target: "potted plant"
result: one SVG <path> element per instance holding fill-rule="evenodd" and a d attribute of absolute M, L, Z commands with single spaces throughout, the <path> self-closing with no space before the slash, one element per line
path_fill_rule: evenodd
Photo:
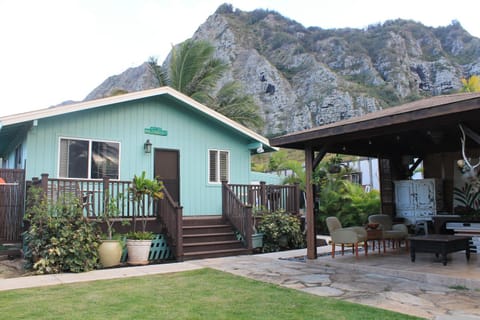
<path fill-rule="evenodd" d="M 117 199 L 112 197 L 111 199 L 107 193 L 105 198 L 104 211 L 100 219 L 105 223 L 107 228 L 107 232 L 106 239 L 102 239 L 100 245 L 98 249 L 100 262 L 103 267 L 111 267 L 119 265 L 121 258 L 123 249 L 119 239 L 113 239 L 113 234 L 114 230 L 113 226 L 117 220 L 115 219 L 118 217 L 119 211 L 117 204 Z"/>
<path fill-rule="evenodd" d="M 162 199 L 164 195 L 162 191 L 164 187 L 162 182 L 155 179 L 150 179 L 146 178 L 146 174 L 144 170 L 140 176 L 134 176 L 132 186 L 129 190 L 131 194 L 134 205 L 133 226 L 133 231 L 127 234 L 127 245 L 128 257 L 127 262 L 130 264 L 140 265 L 141 264 L 148 264 L 148 259 L 153 233 L 146 231 L 147 219 L 146 220 L 147 214 L 152 209 L 154 199 Z M 136 229 L 137 217 L 142 217 L 142 231 L 137 231 Z"/>
<path fill-rule="evenodd" d="M 252 247 L 253 249 L 262 248 L 263 246 L 263 238 L 264 234 L 260 232 L 258 232 L 256 227 L 256 223 L 258 216 L 259 215 L 255 214 L 253 216 L 253 223 L 252 242 Z"/>

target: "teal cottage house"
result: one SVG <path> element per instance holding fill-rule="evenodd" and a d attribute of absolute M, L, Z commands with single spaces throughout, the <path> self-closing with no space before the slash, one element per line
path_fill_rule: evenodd
<path fill-rule="evenodd" d="M 221 181 L 238 184 L 248 184 L 254 180 L 250 168 L 250 158 L 252 154 L 274 151 L 266 138 L 239 124 L 169 87 L 155 89 L 121 95 L 90 101 L 44 109 L 0 118 L 0 155 L 2 168 L 24 168 L 27 179 L 46 173 L 52 178 L 81 179 L 100 179 L 106 175 L 112 180 L 129 180 L 145 171 L 148 177 L 160 177 L 174 200 L 183 205 L 183 216 L 208 215 L 220 215 L 222 210 L 221 197 Z"/>

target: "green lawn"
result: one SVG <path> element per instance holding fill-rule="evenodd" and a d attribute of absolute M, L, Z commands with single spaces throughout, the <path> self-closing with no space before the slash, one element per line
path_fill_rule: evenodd
<path fill-rule="evenodd" d="M 63 285 L 39 288 L 16 290 L 0 292 L 0 314 L 2 318 L 9 319 L 174 319 L 273 319 L 277 320 L 286 319 L 413 319 L 417 318 L 383 310 L 327 298 L 320 297 L 281 287 L 209 269 L 154 276 L 149 276 Z"/>

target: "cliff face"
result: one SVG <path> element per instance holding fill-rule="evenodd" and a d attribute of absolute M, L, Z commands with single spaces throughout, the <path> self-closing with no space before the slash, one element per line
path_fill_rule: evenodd
<path fill-rule="evenodd" d="M 446 27 L 432 28 L 413 21 L 397 20 L 370 26 L 366 29 L 342 29 L 328 30 L 317 28 L 307 28 L 272 11 L 258 10 L 251 12 L 234 11 L 230 5 L 223 5 L 193 34 L 193 39 L 207 40 L 216 47 L 216 56 L 228 62 L 231 68 L 218 85 L 233 79 L 239 80 L 247 93 L 253 96 L 266 122 L 263 134 L 270 136 L 304 129 L 341 120 L 424 97 L 455 92 L 461 87 L 461 78 L 480 73 L 480 39 L 472 37 L 456 21 Z M 136 68 L 130 69 L 118 76 L 110 77 L 86 98 L 91 99 L 107 95 L 114 89 L 133 91 L 155 87 L 155 83 L 148 71 L 148 67 L 144 64 Z"/>

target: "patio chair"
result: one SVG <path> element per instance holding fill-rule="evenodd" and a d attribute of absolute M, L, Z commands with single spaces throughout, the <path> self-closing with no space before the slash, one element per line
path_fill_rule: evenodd
<path fill-rule="evenodd" d="M 341 245 L 342 250 L 341 252 L 344 256 L 344 245 L 351 245 L 354 251 L 357 258 L 358 258 L 358 244 L 363 243 L 366 256 L 368 254 L 367 237 L 367 233 L 363 227 L 349 227 L 343 228 L 340 222 L 337 217 L 326 217 L 326 222 L 331 238 L 332 248 L 331 255 L 333 259 L 335 256 L 335 245 Z"/>
<path fill-rule="evenodd" d="M 405 241 L 405 246 L 408 251 L 408 243 L 407 239 L 408 235 L 408 227 L 404 224 L 393 224 L 392 219 L 389 215 L 383 214 L 376 214 L 374 215 L 370 215 L 368 218 L 369 223 L 378 223 L 380 228 L 383 232 L 383 239 L 390 241 L 392 243 L 392 247 L 395 248 L 395 243 L 398 243 L 398 248 L 400 248 L 402 240 Z"/>

